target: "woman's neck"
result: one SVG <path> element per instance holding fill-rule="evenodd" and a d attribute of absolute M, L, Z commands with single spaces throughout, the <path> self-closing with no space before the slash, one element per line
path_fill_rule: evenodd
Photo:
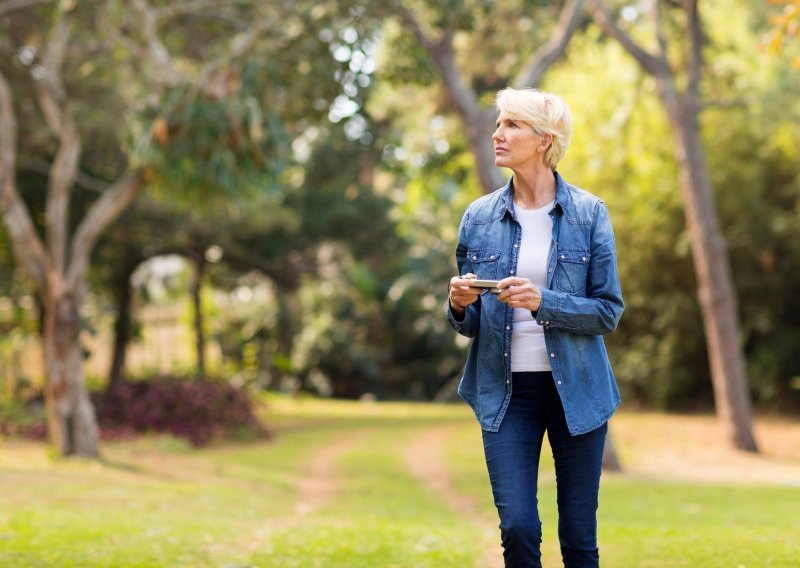
<path fill-rule="evenodd" d="M 539 169 L 524 171 L 515 171 L 513 180 L 514 196 L 514 204 L 526 209 L 537 209 L 543 207 L 553 201 L 556 195 L 556 179 L 554 174 L 549 168 L 545 167 L 544 169 Z"/>

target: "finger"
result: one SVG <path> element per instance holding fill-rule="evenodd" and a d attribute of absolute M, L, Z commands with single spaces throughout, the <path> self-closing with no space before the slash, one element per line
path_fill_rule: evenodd
<path fill-rule="evenodd" d="M 530 299 L 530 292 L 519 287 L 514 286 L 499 295 L 498 299 L 508 304 L 512 304 L 516 307 L 518 307 Z"/>
<path fill-rule="evenodd" d="M 498 284 L 498 288 L 505 289 L 511 286 L 516 285 L 520 278 L 516 277 L 507 277 L 501 280 L 500 280 Z"/>
<path fill-rule="evenodd" d="M 520 292 L 514 284 L 510 284 L 503 288 L 502 283 L 497 286 L 501 291 L 499 295 L 498 294 L 498 299 L 502 301 L 506 301 Z"/>

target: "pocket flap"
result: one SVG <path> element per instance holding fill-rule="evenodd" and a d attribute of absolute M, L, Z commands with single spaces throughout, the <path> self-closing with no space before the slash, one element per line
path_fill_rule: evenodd
<path fill-rule="evenodd" d="M 500 256 L 500 249 L 491 249 L 488 248 L 484 249 L 472 249 L 468 251 L 467 257 L 472 263 L 493 262 L 498 260 Z"/>
<path fill-rule="evenodd" d="M 588 264 L 591 257 L 589 251 L 571 250 L 560 250 L 558 253 L 558 262 L 566 262 L 582 264 Z"/>

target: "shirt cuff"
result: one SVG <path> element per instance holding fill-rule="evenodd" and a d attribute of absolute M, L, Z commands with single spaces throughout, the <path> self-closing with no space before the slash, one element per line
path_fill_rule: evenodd
<path fill-rule="evenodd" d="M 541 302 L 538 310 L 532 313 L 535 320 L 541 325 L 547 329 L 553 324 L 555 324 L 558 316 L 558 296 L 549 289 L 541 289 Z"/>
<path fill-rule="evenodd" d="M 462 320 L 457 320 L 450 305 L 449 298 L 445 304 L 445 313 L 448 321 L 455 331 L 461 333 L 465 328 L 468 329 L 474 316 L 473 313 L 475 308 L 471 305 L 467 306 L 464 312 L 464 316 Z"/>

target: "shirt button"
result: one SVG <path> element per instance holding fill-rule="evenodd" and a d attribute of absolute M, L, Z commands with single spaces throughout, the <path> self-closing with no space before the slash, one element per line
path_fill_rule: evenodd
<path fill-rule="evenodd" d="M 508 272 L 510 273 L 508 274 L 513 275 L 514 273 L 514 271 L 512 270 Z"/>
<path fill-rule="evenodd" d="M 558 383 L 556 384 L 561 385 L 562 384 L 560 380 L 556 382 Z"/>
<path fill-rule="evenodd" d="M 504 357 L 508 357 L 508 353 L 504 353 Z"/>
<path fill-rule="evenodd" d="M 549 321 L 545 321 L 545 325 L 549 325 L 551 323 Z"/>
<path fill-rule="evenodd" d="M 555 356 L 555 354 L 551 352 L 550 355 L 551 358 L 554 358 Z"/>
<path fill-rule="evenodd" d="M 510 384 L 510 380 L 506 380 L 506 384 Z"/>
<path fill-rule="evenodd" d="M 478 260 L 477 259 L 477 256 L 473 256 L 472 259 L 474 261 Z"/>
<path fill-rule="evenodd" d="M 512 328 L 510 326 L 506 326 L 506 330 L 510 330 Z"/>
<path fill-rule="evenodd" d="M 490 260 L 492 260 L 496 257 L 493 255 L 492 255 L 490 256 Z"/>
<path fill-rule="evenodd" d="M 587 259 L 586 258 L 586 257 L 582 257 L 582 259 L 585 263 Z"/>
<path fill-rule="evenodd" d="M 564 257 L 566 256 L 562 255 L 560 257 L 562 260 L 566 258 Z"/>
<path fill-rule="evenodd" d="M 512 245 L 515 247 L 513 248 L 517 248 L 520 246 L 517 244 Z"/>
<path fill-rule="evenodd" d="M 550 268 L 549 267 L 548 272 L 552 272 L 552 268 Z"/>

